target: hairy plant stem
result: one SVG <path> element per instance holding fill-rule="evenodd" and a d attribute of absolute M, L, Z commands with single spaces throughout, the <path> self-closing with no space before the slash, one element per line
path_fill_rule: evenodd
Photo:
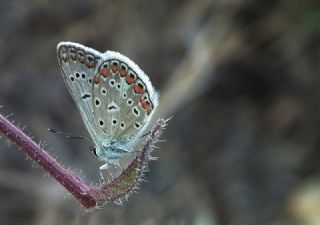
<path fill-rule="evenodd" d="M 150 155 L 153 150 L 154 146 L 161 134 L 167 124 L 167 120 L 159 119 L 148 135 L 143 147 L 138 153 L 136 157 L 122 173 L 107 184 L 103 184 L 99 187 L 94 187 L 88 186 L 77 176 L 73 174 L 70 170 L 65 168 L 29 137 L 20 129 L 10 122 L 7 118 L 0 114 L 0 132 L 21 148 L 23 152 L 38 164 L 63 186 L 86 208 L 90 208 L 100 206 L 110 202 L 119 202 L 128 197 L 140 182 L 144 172 L 146 171 L 148 163 L 150 159 Z"/>

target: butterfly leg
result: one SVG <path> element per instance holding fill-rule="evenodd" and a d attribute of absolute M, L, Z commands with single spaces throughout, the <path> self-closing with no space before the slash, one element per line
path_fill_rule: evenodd
<path fill-rule="evenodd" d="M 102 181 L 103 184 L 104 182 L 104 177 L 102 171 L 104 170 L 108 170 L 109 167 L 107 162 L 106 164 L 104 164 L 101 166 L 99 168 L 100 177 Z"/>
<path fill-rule="evenodd" d="M 105 180 L 102 172 L 103 170 L 107 170 L 109 174 L 109 175 L 113 181 L 113 177 L 114 178 L 110 170 L 108 169 L 110 169 L 110 165 L 114 167 L 115 168 L 120 168 L 120 165 L 118 161 L 114 160 L 114 161 L 106 163 L 99 167 L 100 179 L 101 177 L 102 183 L 104 183 L 104 179 Z M 110 182 L 109 178 L 107 177 L 108 184 Z"/>

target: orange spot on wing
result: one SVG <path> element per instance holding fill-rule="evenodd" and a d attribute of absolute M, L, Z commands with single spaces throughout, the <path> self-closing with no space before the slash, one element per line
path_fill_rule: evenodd
<path fill-rule="evenodd" d="M 68 61 L 68 55 L 67 48 L 64 46 L 63 45 L 60 49 L 60 58 L 62 58 L 64 62 Z"/>
<path fill-rule="evenodd" d="M 76 60 L 76 49 L 72 47 L 68 48 L 68 53 L 70 57 L 72 60 Z"/>
<path fill-rule="evenodd" d="M 94 78 L 94 82 L 95 84 L 99 84 L 100 82 L 99 74 L 96 74 Z"/>
<path fill-rule="evenodd" d="M 148 101 L 147 103 L 144 99 L 140 99 L 141 106 L 148 112 L 151 112 L 152 108 L 150 102 Z"/>
<path fill-rule="evenodd" d="M 111 69 L 113 72 L 114 73 L 119 70 L 119 67 L 115 65 L 113 65 L 112 64 Z"/>
<path fill-rule="evenodd" d="M 121 77 L 123 77 L 127 75 L 127 74 L 126 70 L 120 68 L 119 73 Z"/>
<path fill-rule="evenodd" d="M 131 84 L 134 83 L 135 79 L 133 78 L 128 75 L 127 74 L 126 79 L 127 84 Z"/>
<path fill-rule="evenodd" d="M 88 55 L 85 61 L 86 66 L 90 68 L 93 68 L 96 64 L 94 57 L 90 55 Z"/>
<path fill-rule="evenodd" d="M 109 73 L 109 69 L 105 68 L 102 67 L 100 70 L 100 74 L 104 76 L 104 77 L 108 77 Z"/>
<path fill-rule="evenodd" d="M 145 91 L 144 90 L 141 86 L 137 85 L 133 85 L 135 86 L 133 88 L 135 93 L 137 94 L 141 94 Z"/>

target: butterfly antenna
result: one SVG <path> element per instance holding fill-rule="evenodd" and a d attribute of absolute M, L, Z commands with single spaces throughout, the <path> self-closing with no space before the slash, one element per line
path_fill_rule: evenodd
<path fill-rule="evenodd" d="M 148 132 L 144 134 L 141 136 L 139 137 L 142 138 L 150 134 L 151 132 L 152 131 L 148 131 Z"/>
<path fill-rule="evenodd" d="M 64 135 L 66 138 L 71 139 L 77 139 L 89 141 L 89 142 L 94 143 L 92 139 L 91 141 L 91 139 L 77 134 L 73 134 L 65 132 L 58 131 L 51 128 L 50 128 L 47 130 L 53 133 L 59 134 L 60 135 Z"/>
<path fill-rule="evenodd" d="M 152 131 L 148 131 L 148 132 L 144 134 L 141 136 L 139 137 L 142 138 L 150 134 L 151 132 Z M 165 120 L 166 123 L 172 119 L 174 117 L 172 116 L 168 118 Z"/>

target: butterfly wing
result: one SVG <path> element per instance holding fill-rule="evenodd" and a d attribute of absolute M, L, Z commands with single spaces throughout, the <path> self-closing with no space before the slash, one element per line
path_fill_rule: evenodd
<path fill-rule="evenodd" d="M 105 134 L 111 136 L 105 140 L 113 140 L 113 145 L 120 146 L 132 145 L 138 138 L 146 127 L 158 104 L 158 96 L 146 74 L 132 61 L 128 58 L 119 53 L 111 51 L 107 51 L 103 56 L 103 60 L 99 66 L 97 71 L 93 79 L 93 99 L 92 97 L 95 123 L 99 125 Z M 104 143 L 106 146 L 111 143 Z M 130 151 L 133 149 L 127 149 Z"/>
<path fill-rule="evenodd" d="M 57 48 L 58 57 L 63 77 L 70 93 L 80 112 L 86 126 L 99 151 L 112 151 L 112 149 L 123 149 L 127 148 L 134 143 L 145 129 L 158 104 L 158 95 L 154 89 L 148 77 L 133 61 L 119 53 L 111 51 L 108 51 L 103 54 L 95 50 L 79 44 L 70 42 L 61 42 Z M 101 157 L 106 161 L 109 153 L 105 152 L 106 157 Z M 130 151 L 133 149 L 126 149 Z"/>
<path fill-rule="evenodd" d="M 92 89 L 93 77 L 95 74 L 98 66 L 101 61 L 102 55 L 101 53 L 95 50 L 79 44 L 70 42 L 60 42 L 57 47 L 57 53 L 62 75 L 70 93 L 80 112 L 85 124 L 87 129 L 96 145 L 99 145 L 99 135 L 103 135 L 101 129 L 96 129 L 93 116 L 92 95 Z"/>

